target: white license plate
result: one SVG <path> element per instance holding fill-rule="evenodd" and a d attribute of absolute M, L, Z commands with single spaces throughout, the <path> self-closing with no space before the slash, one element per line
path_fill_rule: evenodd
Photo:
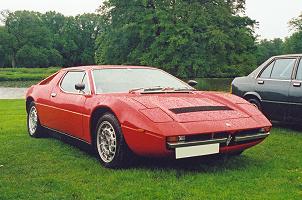
<path fill-rule="evenodd" d="M 214 154 L 219 153 L 219 143 L 215 143 L 215 144 L 202 145 L 185 147 L 176 148 L 175 151 L 176 155 L 176 159 L 192 157 L 206 155 Z"/>

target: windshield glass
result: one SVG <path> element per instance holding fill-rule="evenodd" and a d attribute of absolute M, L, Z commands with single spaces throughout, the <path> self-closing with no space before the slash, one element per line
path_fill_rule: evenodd
<path fill-rule="evenodd" d="M 160 70 L 154 69 L 132 68 L 126 69 L 105 69 L 93 70 L 93 75 L 95 83 L 97 93 L 105 93 L 124 92 L 128 92 L 132 90 L 139 89 L 162 88 L 185 89 L 192 89 L 191 87 L 171 75 Z"/>

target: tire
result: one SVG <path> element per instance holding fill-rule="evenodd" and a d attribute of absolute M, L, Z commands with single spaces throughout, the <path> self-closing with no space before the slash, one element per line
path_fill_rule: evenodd
<path fill-rule="evenodd" d="M 27 117 L 27 127 L 28 133 L 30 137 L 38 138 L 43 136 L 43 133 L 44 129 L 41 125 L 39 119 L 37 109 L 35 105 L 35 102 L 31 102 L 28 110 Z"/>
<path fill-rule="evenodd" d="M 249 102 L 259 110 L 262 111 L 262 108 L 260 103 L 259 100 L 252 98 L 247 100 L 249 101 L 247 102 Z"/>
<path fill-rule="evenodd" d="M 97 153 L 100 163 L 107 168 L 123 168 L 129 166 L 132 160 L 132 153 L 125 141 L 120 125 L 118 121 L 114 115 L 110 113 L 105 113 L 98 121 L 97 125 L 94 132 L 94 137 L 93 142 L 95 150 Z"/>

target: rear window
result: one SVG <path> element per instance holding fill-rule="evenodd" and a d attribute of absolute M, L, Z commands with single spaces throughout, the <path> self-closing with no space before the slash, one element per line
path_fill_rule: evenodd
<path fill-rule="evenodd" d="M 45 85 L 51 82 L 54 78 L 59 72 L 56 72 L 56 73 L 48 77 L 39 83 L 39 85 Z"/>
<path fill-rule="evenodd" d="M 285 58 L 283 59 L 278 59 L 274 61 L 268 66 L 263 71 L 260 76 L 260 78 L 267 78 L 283 80 L 290 80 L 295 63 L 296 59 L 294 58 Z"/>
<path fill-rule="evenodd" d="M 280 60 L 276 60 L 271 74 L 271 78 L 274 79 L 290 80 L 291 78 L 292 72 L 296 59 L 278 59 Z"/>

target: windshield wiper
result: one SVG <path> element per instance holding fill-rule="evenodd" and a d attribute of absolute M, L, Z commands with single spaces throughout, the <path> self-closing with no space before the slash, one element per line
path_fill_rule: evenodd
<path fill-rule="evenodd" d="M 178 88 L 174 89 L 174 91 L 194 91 L 197 89 L 191 88 Z"/>
<path fill-rule="evenodd" d="M 145 88 L 141 87 L 143 88 L 137 88 L 131 89 L 130 88 L 129 93 L 134 93 L 132 92 L 143 90 L 144 92 L 148 92 L 153 91 L 163 90 L 164 88 L 160 86 L 153 86 L 155 87 Z"/>
<path fill-rule="evenodd" d="M 194 91 L 197 89 L 191 88 L 177 88 L 177 89 L 170 87 L 154 86 L 155 87 L 145 88 L 137 88 L 131 89 L 130 88 L 129 93 L 133 93 L 133 92 L 142 90 L 144 94 L 145 93 L 160 92 L 185 92 Z"/>

